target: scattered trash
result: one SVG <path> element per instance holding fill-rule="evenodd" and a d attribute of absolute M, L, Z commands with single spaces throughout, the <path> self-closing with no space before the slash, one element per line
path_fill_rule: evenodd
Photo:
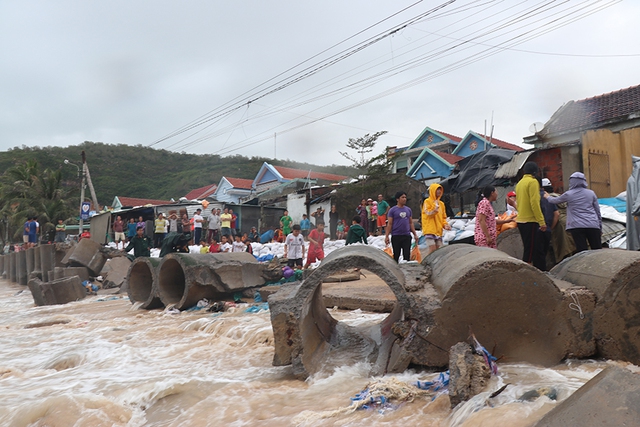
<path fill-rule="evenodd" d="M 199 300 L 196 306 L 199 308 L 203 308 L 209 306 L 209 302 L 206 298 L 202 298 L 204 299 Z"/>
<path fill-rule="evenodd" d="M 264 310 L 264 311 L 268 311 L 269 309 L 268 303 L 261 303 L 263 304 L 254 305 L 249 307 L 244 311 L 246 312 L 253 313 L 257 313 Z"/>
<path fill-rule="evenodd" d="M 88 280 L 86 280 L 82 282 L 82 285 L 86 288 L 89 293 L 93 293 L 97 292 L 100 288 L 99 286 L 94 284 Z"/>
<path fill-rule="evenodd" d="M 225 311 L 225 302 L 221 301 L 215 301 L 217 302 L 213 302 L 209 308 L 206 310 L 209 312 L 215 312 L 213 313 L 221 312 Z"/>
<path fill-rule="evenodd" d="M 489 367 L 493 375 L 497 375 L 498 371 L 497 364 L 496 365 L 497 358 L 490 354 L 478 341 L 472 332 L 471 337 L 474 343 L 474 348 L 477 353 L 483 356 L 485 362 Z"/>
<path fill-rule="evenodd" d="M 254 298 L 254 302 L 262 302 L 262 298 L 259 292 L 260 291 L 255 291 Z"/>

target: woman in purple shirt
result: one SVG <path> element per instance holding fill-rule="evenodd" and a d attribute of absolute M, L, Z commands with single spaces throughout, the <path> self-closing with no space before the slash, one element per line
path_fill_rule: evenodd
<path fill-rule="evenodd" d="M 389 236 L 391 233 L 391 244 L 395 261 L 398 263 L 401 251 L 405 261 L 410 261 L 411 237 L 412 234 L 417 242 L 418 238 L 414 226 L 412 218 L 412 210 L 406 206 L 407 196 L 405 192 L 401 191 L 396 193 L 395 197 L 398 204 L 390 209 L 387 215 L 388 221 L 385 234 L 385 244 L 389 246 Z"/>

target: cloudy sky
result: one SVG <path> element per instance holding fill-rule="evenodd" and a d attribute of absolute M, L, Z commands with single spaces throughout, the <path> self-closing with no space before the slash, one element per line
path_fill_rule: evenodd
<path fill-rule="evenodd" d="M 0 151 L 17 146 L 76 145 L 84 140 L 149 146 L 176 151 L 288 158 L 318 164 L 349 164 L 340 154 L 348 139 L 383 130 L 389 132 L 379 140 L 378 147 L 408 145 L 426 126 L 460 136 L 471 130 L 481 133 L 493 122 L 494 136 L 519 145 L 533 122 L 544 122 L 564 103 L 640 84 L 640 25 L 640 2 L 629 0 L 534 1 L 448 0 L 325 0 L 321 2 L 279 1 L 117 1 L 8 1 L 0 2 Z"/>

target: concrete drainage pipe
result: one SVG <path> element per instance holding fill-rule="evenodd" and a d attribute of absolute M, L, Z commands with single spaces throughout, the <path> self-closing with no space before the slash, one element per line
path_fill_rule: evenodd
<path fill-rule="evenodd" d="M 187 309 L 196 305 L 201 298 L 214 299 L 219 299 L 237 292 L 264 284 L 262 273 L 265 265 L 258 263 L 254 256 L 245 252 L 239 253 L 203 254 L 191 254 L 175 253 L 167 255 L 161 261 L 158 272 L 157 288 L 159 297 L 166 306 L 172 305 L 181 310 Z"/>
<path fill-rule="evenodd" d="M 594 293 L 597 301 L 593 318 L 593 331 L 600 356 L 640 364 L 640 252 L 611 249 L 603 249 L 582 252 L 564 260 L 551 270 L 551 274 L 576 285 L 585 287 Z"/>
<path fill-rule="evenodd" d="M 160 260 L 159 258 L 153 258 L 141 257 L 134 260 L 129 269 L 127 274 L 128 288 L 128 294 L 132 303 L 142 302 L 141 308 L 146 309 L 154 309 L 163 307 L 163 304 L 159 297 L 154 285 L 157 281 L 158 267 Z"/>
<path fill-rule="evenodd" d="M 275 345 L 274 365 L 279 366 L 292 364 L 296 376 L 303 378 L 315 373 L 331 364 L 340 364 L 357 361 L 367 360 L 373 363 L 373 374 L 381 374 L 387 371 L 403 371 L 407 366 L 410 360 L 394 360 L 396 342 L 396 338 L 392 331 L 392 325 L 403 317 L 403 308 L 407 303 L 404 274 L 391 257 L 382 251 L 367 246 L 353 245 L 334 251 L 324 259 L 320 266 L 300 284 L 285 286 L 278 292 L 268 297 Z M 363 328 L 351 327 L 335 320 L 325 307 L 322 295 L 322 284 L 324 278 L 347 269 L 356 267 L 363 268 L 375 274 L 387 284 L 395 294 L 397 301 L 395 308 L 381 323 Z"/>

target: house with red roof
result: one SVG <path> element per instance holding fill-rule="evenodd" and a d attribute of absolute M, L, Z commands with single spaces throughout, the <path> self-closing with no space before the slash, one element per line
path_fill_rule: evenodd
<path fill-rule="evenodd" d="M 392 173 L 408 173 L 412 169 L 415 173 L 417 158 L 421 158 L 430 153 L 423 153 L 424 148 L 427 147 L 431 150 L 441 153 L 452 153 L 462 139 L 454 135 L 439 131 L 426 127 L 408 147 L 396 148 L 398 147 L 388 147 L 387 156 L 392 156 Z M 449 163 L 446 167 L 450 167 Z"/>
<path fill-rule="evenodd" d="M 203 200 L 213 195 L 215 192 L 218 186 L 217 184 L 211 184 L 195 189 L 191 190 L 189 193 L 184 196 L 187 200 Z"/>
<path fill-rule="evenodd" d="M 453 154 L 463 157 L 467 157 L 482 151 L 485 151 L 491 148 L 499 148 L 511 150 L 516 152 L 525 151 L 522 147 L 491 137 L 483 136 L 470 130 L 460 142 L 452 153 Z"/>
<path fill-rule="evenodd" d="M 555 191 L 566 191 L 569 187 L 569 177 L 573 172 L 580 171 L 584 173 L 590 188 L 601 198 L 614 197 L 626 189 L 626 182 L 632 171 L 631 155 L 640 156 L 640 85 L 575 101 L 569 101 L 560 107 L 541 128 L 532 124 L 533 135 L 524 137 L 523 143 L 532 144 L 538 150 L 528 158 L 536 162 L 542 171 L 542 176 L 550 179 Z"/>
<path fill-rule="evenodd" d="M 215 199 L 221 202 L 236 204 L 239 204 L 241 199 L 245 198 L 251 194 L 253 189 L 253 180 L 237 178 L 225 177 L 223 176 L 220 181 L 215 192 L 212 194 Z"/>
<path fill-rule="evenodd" d="M 349 177 L 334 174 L 296 169 L 280 166 L 275 166 L 268 163 L 264 162 L 253 181 L 253 187 L 257 194 L 287 182 L 297 179 L 307 180 L 312 185 L 328 185 L 345 181 Z"/>

